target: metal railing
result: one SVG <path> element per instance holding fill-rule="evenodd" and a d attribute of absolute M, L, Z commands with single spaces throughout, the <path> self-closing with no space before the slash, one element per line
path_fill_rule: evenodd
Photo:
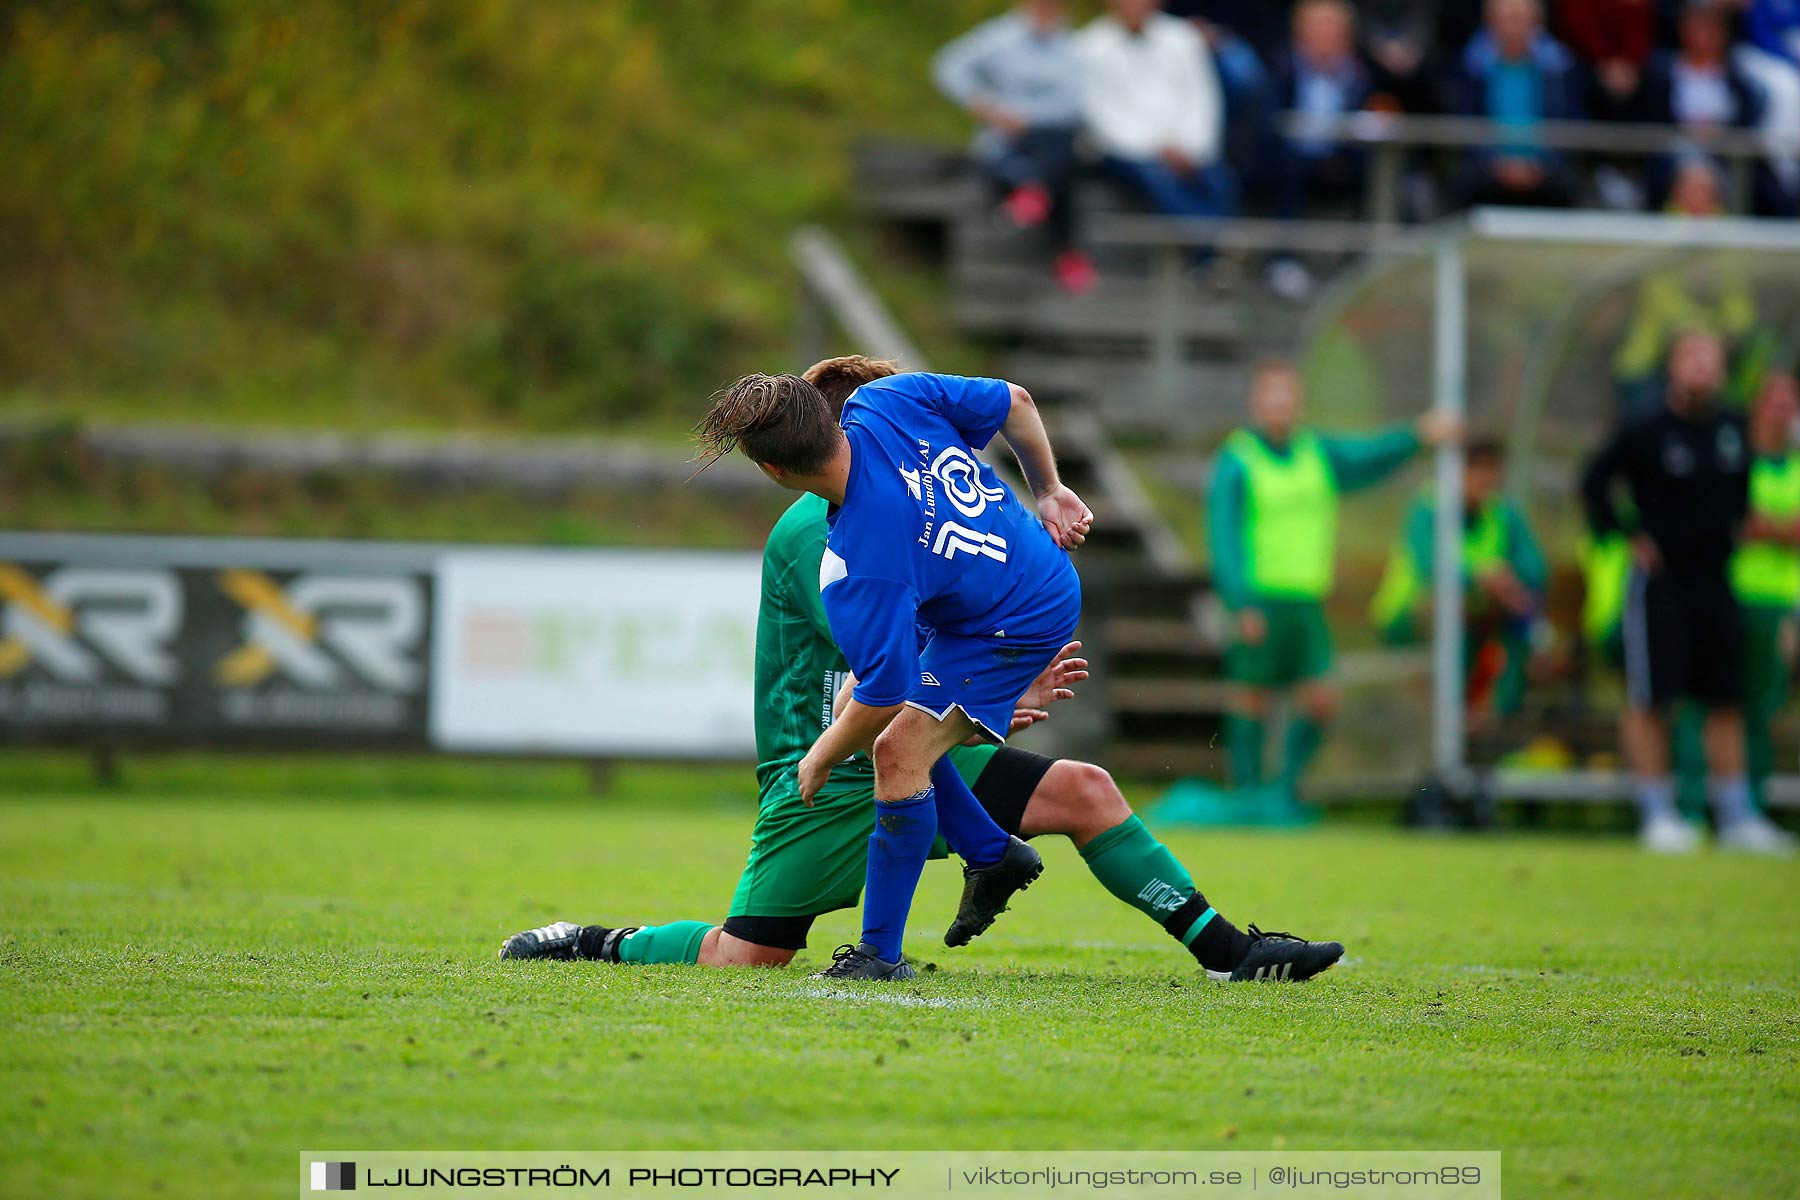
<path fill-rule="evenodd" d="M 1800 146 L 1786 144 L 1766 132 L 1729 128 L 1706 130 L 1648 123 L 1547 120 L 1528 127 L 1506 126 L 1480 117 L 1420 115 L 1364 111 L 1331 117 L 1293 112 L 1281 114 L 1276 123 L 1287 136 L 1360 146 L 1370 153 L 1366 184 L 1366 213 L 1375 225 L 1390 228 L 1399 224 L 1401 183 L 1407 155 L 1416 150 L 1469 150 L 1520 146 L 1614 157 L 1652 158 L 1697 151 L 1724 159 L 1728 166 L 1730 207 L 1737 212 L 1748 211 L 1755 161 L 1772 155 L 1800 153 Z"/>

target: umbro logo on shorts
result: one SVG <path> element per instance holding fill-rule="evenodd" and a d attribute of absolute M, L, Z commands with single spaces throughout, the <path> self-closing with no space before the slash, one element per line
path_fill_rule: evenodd
<path fill-rule="evenodd" d="M 923 672 L 921 676 L 921 684 L 928 686 L 941 686 L 939 681 L 931 672 Z"/>

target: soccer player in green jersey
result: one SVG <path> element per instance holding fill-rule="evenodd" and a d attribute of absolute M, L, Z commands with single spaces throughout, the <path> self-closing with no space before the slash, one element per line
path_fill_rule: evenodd
<path fill-rule="evenodd" d="M 1262 788 L 1265 725 L 1273 697 L 1292 691 L 1297 709 L 1289 723 L 1276 794 L 1263 797 L 1272 808 L 1292 808 L 1294 787 L 1322 741 L 1324 729 L 1335 714 L 1338 696 L 1331 679 L 1332 645 L 1324 607 L 1334 581 L 1339 497 L 1386 480 L 1422 448 L 1461 434 L 1459 425 L 1436 414 L 1366 437 L 1329 436 L 1301 423 L 1302 383 L 1296 367 L 1280 360 L 1260 364 L 1251 385 L 1249 424 L 1230 435 L 1219 454 L 1209 492 L 1207 519 L 1216 587 L 1235 622 L 1225 668 L 1233 686 L 1228 739 L 1234 786 L 1241 791 Z"/>
<path fill-rule="evenodd" d="M 1465 700 L 1473 713 L 1488 699 L 1493 714 L 1515 714 L 1523 703 L 1533 624 L 1541 610 L 1549 570 L 1524 512 L 1502 492 L 1506 450 L 1497 438 L 1476 438 L 1466 448 L 1463 476 L 1462 533 L 1463 629 Z M 1436 489 L 1427 484 L 1412 499 L 1369 612 L 1374 626 L 1389 645 L 1414 645 L 1424 641 L 1432 592 L 1436 539 Z"/>
<path fill-rule="evenodd" d="M 847 692 L 847 664 L 831 637 L 819 594 L 819 571 L 825 548 L 827 501 L 805 494 L 778 521 L 765 546 L 756 658 L 759 807 L 750 854 L 723 924 L 694 920 L 621 928 L 562 921 L 511 936 L 501 947 L 501 958 L 589 959 L 637 964 L 785 965 L 805 944 L 817 916 L 858 903 L 875 817 L 873 768 L 865 753 L 836 768 L 810 806 L 801 799 L 795 770 Z M 1066 835 L 1105 890 L 1159 924 L 1216 977 L 1243 980 L 1308 978 L 1338 961 L 1342 945 L 1235 927 L 1200 894 L 1187 870 L 1134 814 L 1108 773 L 1095 765 L 1051 758 L 1009 746 L 979 745 L 951 751 L 956 767 L 1002 830 L 1023 838 L 1044 834 Z M 1039 719 L 1086 674 L 1075 643 L 1066 649 L 1021 698 L 1015 726 Z M 818 363 L 804 376 L 836 406 L 862 383 L 895 372 L 892 363 L 855 356 Z"/>

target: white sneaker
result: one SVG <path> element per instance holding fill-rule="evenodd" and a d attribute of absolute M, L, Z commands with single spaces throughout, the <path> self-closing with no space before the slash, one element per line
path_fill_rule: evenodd
<path fill-rule="evenodd" d="M 1670 815 L 1651 818 L 1644 823 L 1640 831 L 1640 841 L 1643 848 L 1652 853 L 1671 855 L 1692 854 L 1700 848 L 1702 835 L 1695 826 L 1677 816 Z"/>
<path fill-rule="evenodd" d="M 1788 857 L 1796 854 L 1797 842 L 1795 835 L 1781 828 L 1760 815 L 1752 815 L 1721 829 L 1716 840 L 1721 850 L 1776 857 Z"/>

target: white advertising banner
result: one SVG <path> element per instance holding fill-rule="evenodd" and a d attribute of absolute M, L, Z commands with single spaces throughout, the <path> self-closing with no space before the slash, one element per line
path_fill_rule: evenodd
<path fill-rule="evenodd" d="M 437 563 L 438 626 L 433 651 L 432 741 L 450 751 L 607 756 L 753 757 L 754 638 L 760 587 L 760 558 L 755 554 L 596 550 L 592 551 L 456 551 Z"/>

